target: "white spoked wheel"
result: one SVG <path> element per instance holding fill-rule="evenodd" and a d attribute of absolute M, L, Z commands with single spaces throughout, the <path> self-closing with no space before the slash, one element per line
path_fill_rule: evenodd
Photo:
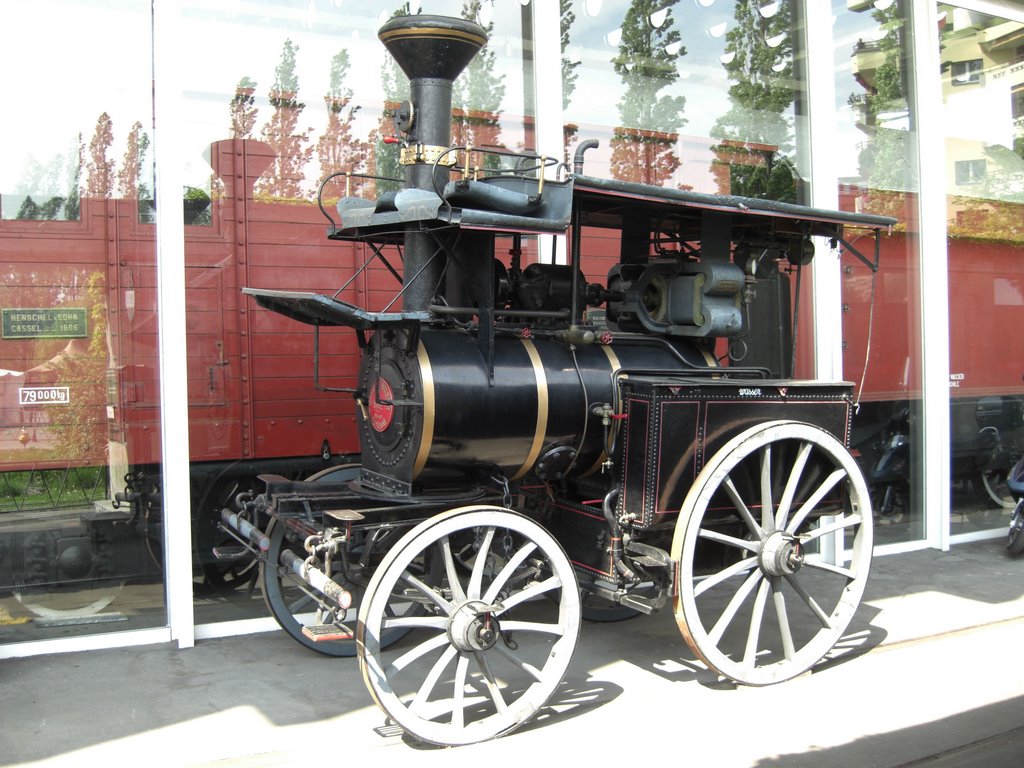
<path fill-rule="evenodd" d="M 685 499 L 673 539 L 672 556 L 678 563 L 678 588 L 674 608 L 679 628 L 694 652 L 714 671 L 738 682 L 757 686 L 780 682 L 803 673 L 825 656 L 842 636 L 859 606 L 867 581 L 872 549 L 872 516 L 867 486 L 855 461 L 840 441 L 818 427 L 798 422 L 778 421 L 752 427 L 728 442 L 705 465 Z"/>
<path fill-rule="evenodd" d="M 578 636 L 581 609 L 574 569 L 558 543 L 542 526 L 512 510 L 486 506 L 470 506 L 444 512 L 419 524 L 389 551 L 369 582 L 359 618 L 356 637 L 362 674 L 371 694 L 385 712 L 412 737 L 435 744 L 455 746 L 478 742 L 506 734 L 531 718 L 556 691 L 569 665 Z M 423 616 L 399 616 L 391 606 L 417 599 L 426 609 Z M 406 639 L 384 649 L 379 638 L 396 629 L 413 629 Z M 441 566 L 424 570 L 415 563 L 438 559 Z M 464 544 L 470 535 L 475 545 L 469 555 Z M 463 553 L 458 559 L 452 555 L 456 547 Z"/>

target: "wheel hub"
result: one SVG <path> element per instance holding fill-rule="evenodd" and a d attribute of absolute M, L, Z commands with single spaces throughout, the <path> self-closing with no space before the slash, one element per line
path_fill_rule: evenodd
<path fill-rule="evenodd" d="M 479 600 L 469 600 L 459 606 L 449 618 L 448 635 L 451 642 L 458 650 L 466 652 L 486 651 L 495 645 L 500 634 L 500 629 L 497 619 L 493 614 L 497 607 L 489 605 Z"/>
<path fill-rule="evenodd" d="M 781 576 L 795 573 L 803 566 L 804 556 L 798 538 L 784 531 L 778 530 L 772 532 L 763 540 L 758 557 L 760 567 L 767 576 Z"/>

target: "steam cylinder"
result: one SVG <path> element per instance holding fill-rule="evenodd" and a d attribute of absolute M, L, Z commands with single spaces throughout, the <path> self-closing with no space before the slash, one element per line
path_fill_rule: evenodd
<path fill-rule="evenodd" d="M 653 337 L 619 340 L 611 345 L 590 344 L 571 351 L 567 344 L 549 339 L 523 339 L 510 336 L 495 338 L 493 381 L 474 337 L 465 332 L 422 328 L 415 349 L 405 350 L 409 339 L 403 332 L 383 331 L 375 335 L 372 350 L 362 358 L 361 382 L 364 398 L 360 428 L 363 467 L 378 476 L 383 490 L 401 492 L 430 469 L 459 469 L 499 473 L 514 481 L 532 472 L 548 479 L 581 475 L 596 470 L 603 456 L 604 432 L 600 418 L 590 413 L 594 405 L 615 403 L 615 376 L 624 371 L 684 371 L 711 364 L 696 345 L 687 342 L 675 343 Z"/>
<path fill-rule="evenodd" d="M 380 28 L 378 37 L 410 80 L 410 105 L 403 128 L 406 134 L 402 161 L 408 186 L 427 190 L 442 189 L 449 178 L 448 168 L 439 164 L 435 173 L 434 158 L 450 146 L 450 133 L 453 82 L 487 41 L 486 33 L 477 23 L 462 19 L 427 15 L 396 17 Z M 445 258 L 430 236 L 415 223 L 406 225 L 403 308 L 409 311 L 427 310 L 444 272 Z"/>

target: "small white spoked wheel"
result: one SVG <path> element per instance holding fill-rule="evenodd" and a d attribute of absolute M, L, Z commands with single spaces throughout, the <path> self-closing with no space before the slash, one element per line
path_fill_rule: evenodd
<path fill-rule="evenodd" d="M 754 686 L 776 683 L 804 673 L 828 653 L 844 633 L 858 607 L 866 585 L 872 550 L 872 516 L 866 484 L 858 467 L 844 445 L 823 429 L 799 422 L 777 421 L 752 427 L 728 442 L 707 462 L 688 493 L 674 533 L 672 556 L 678 563 L 679 583 L 674 608 L 678 626 L 694 652 L 713 670 L 738 682 Z"/>
<path fill-rule="evenodd" d="M 470 506 L 444 512 L 419 524 L 390 549 L 368 584 L 356 631 L 361 670 L 371 694 L 387 715 L 416 739 L 440 745 L 463 745 L 502 736 L 529 720 L 554 694 L 569 665 L 579 633 L 580 598 L 573 568 L 558 542 L 538 523 L 512 510 L 486 506 Z M 425 608 L 423 616 L 398 616 L 392 606 L 417 599 Z M 387 632 L 398 629 L 412 629 L 404 640 L 385 649 L 379 639 Z M 425 561 L 440 565 L 425 569 L 414 566 Z M 467 551 L 466 539 L 473 541 L 472 552 Z"/>

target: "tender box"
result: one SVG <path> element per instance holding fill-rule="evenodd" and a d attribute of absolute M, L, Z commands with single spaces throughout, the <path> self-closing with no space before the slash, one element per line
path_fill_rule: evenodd
<path fill-rule="evenodd" d="M 660 377 L 629 377 L 621 381 L 622 407 L 626 417 L 624 431 L 619 437 L 623 491 L 618 501 L 618 512 L 634 515 L 636 527 L 647 528 L 679 512 L 687 492 L 703 466 L 728 440 L 752 426 L 775 420 L 790 420 L 808 423 L 824 429 L 848 446 L 853 384 L 790 380 L 698 381 Z"/>

